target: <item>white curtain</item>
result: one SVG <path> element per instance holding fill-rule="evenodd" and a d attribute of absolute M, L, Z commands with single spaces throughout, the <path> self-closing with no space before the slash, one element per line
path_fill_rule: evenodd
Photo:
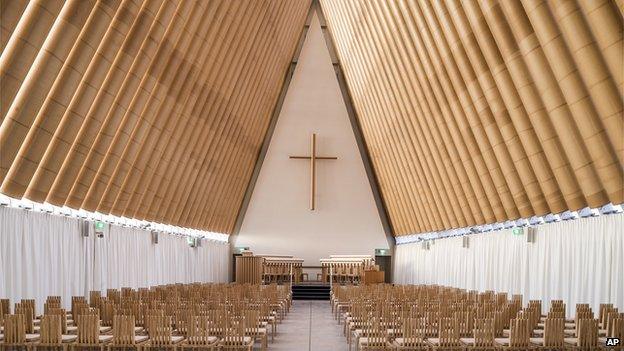
<path fill-rule="evenodd" d="M 570 317 L 577 303 L 589 303 L 597 313 L 600 303 L 612 303 L 624 310 L 624 213 L 536 226 L 535 242 L 527 242 L 526 234 L 514 235 L 510 229 L 469 236 L 469 248 L 462 247 L 462 237 L 439 239 L 432 243 L 429 250 L 424 249 L 420 243 L 397 245 L 395 251 L 394 282 L 400 284 L 436 284 L 480 291 L 491 290 L 513 294 L 522 294 L 525 302 L 531 299 L 542 299 L 545 311 L 549 308 L 549 300 L 563 299 L 567 306 L 567 313 Z"/>
<path fill-rule="evenodd" d="M 11 304 L 23 298 L 34 298 L 37 302 L 37 312 L 41 312 L 46 297 L 50 295 L 60 295 L 66 308 L 70 306 L 71 296 L 88 296 L 88 291 L 125 287 L 134 288 L 173 283 L 210 282 L 226 282 L 228 278 L 229 260 L 229 244 L 205 240 L 196 248 L 190 248 L 185 237 L 164 234 L 160 234 L 158 244 L 153 244 L 150 231 L 110 225 L 103 238 L 97 238 L 91 225 L 89 237 L 81 236 L 80 221 L 76 219 L 13 208 L 0 207 L 0 298 L 11 298 Z"/>

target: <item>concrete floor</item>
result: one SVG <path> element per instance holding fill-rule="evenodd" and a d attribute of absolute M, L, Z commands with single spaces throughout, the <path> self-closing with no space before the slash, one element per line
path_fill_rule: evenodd
<path fill-rule="evenodd" d="M 282 323 L 278 325 L 278 332 L 273 343 L 269 343 L 268 351 L 345 351 L 348 349 L 345 338 L 342 334 L 341 326 L 333 318 L 329 301 L 299 301 L 294 301 L 291 310 Z M 257 343 L 255 349 L 260 350 Z"/>

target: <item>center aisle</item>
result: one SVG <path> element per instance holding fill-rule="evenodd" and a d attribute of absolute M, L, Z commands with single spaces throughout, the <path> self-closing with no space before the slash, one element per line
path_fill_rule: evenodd
<path fill-rule="evenodd" d="M 269 343 L 269 351 L 345 351 L 348 349 L 345 338 L 343 337 L 341 326 L 333 318 L 329 301 L 307 301 L 295 300 L 290 311 L 282 323 L 278 327 L 278 331 L 274 343 Z"/>

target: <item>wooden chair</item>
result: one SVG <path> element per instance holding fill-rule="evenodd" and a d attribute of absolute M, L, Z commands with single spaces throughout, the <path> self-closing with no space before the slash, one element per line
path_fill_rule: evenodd
<path fill-rule="evenodd" d="M 242 350 L 251 351 L 254 343 L 253 338 L 245 335 L 246 327 L 245 319 L 242 317 L 232 317 L 227 320 L 227 324 L 223 338 L 220 342 L 219 345 L 222 350 Z"/>
<path fill-rule="evenodd" d="M 267 329 L 262 327 L 261 328 L 260 311 L 256 309 L 245 309 L 243 313 L 247 326 L 244 334 L 251 337 L 255 340 L 259 340 L 262 346 L 262 350 L 266 351 L 268 346 L 267 344 L 268 342 Z"/>
<path fill-rule="evenodd" d="M 529 326 L 530 324 L 529 319 L 520 316 L 510 321 L 510 336 L 508 339 L 500 338 L 494 339 L 498 344 L 502 346 L 503 349 L 508 350 L 532 350 L 537 348 L 537 345 L 532 344 L 530 341 L 530 330 Z"/>
<path fill-rule="evenodd" d="M 473 338 L 463 338 L 459 339 L 466 345 L 468 350 L 477 350 L 481 351 L 490 350 L 496 350 L 495 335 L 495 322 L 494 318 L 478 318 L 480 319 L 475 319 L 474 324 Z"/>
<path fill-rule="evenodd" d="M 111 335 L 100 335 L 100 323 L 99 314 L 96 309 L 90 309 L 82 312 L 81 314 L 77 316 L 76 323 L 78 328 L 77 331 L 77 340 L 72 346 L 79 349 L 90 348 L 98 348 L 103 351 L 106 343 L 110 342 L 114 337 Z"/>
<path fill-rule="evenodd" d="M 438 338 L 429 338 L 428 341 L 433 350 L 465 350 L 465 345 L 460 341 L 459 322 L 456 317 L 440 317 L 438 324 Z"/>
<path fill-rule="evenodd" d="M 599 349 L 598 344 L 598 337 L 599 323 L 597 319 L 589 318 L 581 318 L 577 320 L 577 338 L 565 338 L 564 341 L 566 344 L 567 348 L 577 350 L 594 350 Z"/>
<path fill-rule="evenodd" d="M 0 344 L 4 347 L 26 347 L 28 343 L 25 323 L 26 319 L 24 314 L 8 314 L 4 316 L 4 343 Z M 37 339 L 30 341 L 34 341 L 38 340 L 38 336 Z"/>
<path fill-rule="evenodd" d="M 426 340 L 425 327 L 426 321 L 423 317 L 409 318 L 410 317 L 403 319 L 402 330 L 402 337 L 394 339 L 393 345 L 398 350 L 428 350 L 429 346 Z"/>
<path fill-rule="evenodd" d="M 67 351 L 68 343 L 76 342 L 77 336 L 71 335 L 63 335 L 62 328 L 63 318 L 58 314 L 47 314 L 41 318 L 40 341 L 33 344 L 33 349 L 35 350 L 40 347 L 47 348 L 60 348 Z"/>
<path fill-rule="evenodd" d="M 389 339 L 385 328 L 379 319 L 373 318 L 370 323 L 365 324 L 363 328 L 362 337 L 359 337 L 357 344 L 358 344 L 358 349 L 362 351 L 371 350 L 390 350 L 394 349 L 394 345 Z"/>
<path fill-rule="evenodd" d="M 20 314 L 24 316 L 25 320 L 25 329 L 27 334 L 35 334 L 34 321 L 34 316 L 33 307 L 28 303 L 21 302 L 16 304 L 14 310 L 16 314 Z"/>
<path fill-rule="evenodd" d="M 210 335 L 210 327 L 212 323 L 208 316 L 190 316 L 187 326 L 187 339 L 179 346 L 183 349 L 193 349 L 198 348 L 204 350 L 214 350 L 218 345 L 219 339 L 215 336 Z"/>
<path fill-rule="evenodd" d="M 565 320 L 564 318 L 558 318 L 552 317 L 552 313 L 549 313 L 549 317 L 546 318 L 544 322 L 544 338 L 530 338 L 530 341 L 540 347 L 540 349 L 547 350 L 565 350 L 564 336 Z M 558 312 L 553 314 L 560 315 Z"/>
<path fill-rule="evenodd" d="M 171 316 L 166 316 L 156 313 L 147 316 L 147 320 L 149 340 L 145 343 L 141 345 L 141 349 L 168 349 L 177 350 L 180 343 L 184 340 L 183 336 L 173 336 L 172 320 Z"/>
<path fill-rule="evenodd" d="M 110 350 L 113 348 L 133 348 L 138 350 L 141 347 L 138 345 L 144 342 L 149 338 L 146 336 L 137 336 L 135 333 L 135 320 L 134 316 L 122 315 L 115 315 L 113 319 L 113 337 L 110 343 L 107 344 L 107 349 Z"/>

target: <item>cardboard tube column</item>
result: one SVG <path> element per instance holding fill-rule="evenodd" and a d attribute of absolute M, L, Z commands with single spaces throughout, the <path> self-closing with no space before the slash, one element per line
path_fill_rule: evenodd
<path fill-rule="evenodd" d="M 3 1 L 0 5 L 0 52 L 3 52 L 11 36 L 18 24 L 29 2 L 28 0 L 16 0 L 12 1 Z M 0 115 L 0 123 L 2 122 L 2 118 Z"/>
<path fill-rule="evenodd" d="M 489 0 L 480 3 L 482 7 L 482 12 L 499 49 L 503 60 L 509 72 L 513 84 L 509 89 L 517 92 L 537 137 L 544 150 L 547 159 L 558 186 L 565 201 L 566 209 L 578 209 L 585 206 L 585 200 L 561 143 L 531 74 L 526 61 L 524 60 L 513 32 L 502 11 L 500 4 L 494 0 Z M 547 195 L 549 203 L 557 201 L 557 194 Z"/>
<path fill-rule="evenodd" d="M 24 109 L 18 116 L 23 120 L 18 123 L 25 126 L 29 123 L 23 119 L 33 118 L 32 126 L 28 130 L 21 147 L 3 185 L 2 191 L 7 194 L 13 194 L 19 197 L 24 194 L 49 143 L 72 96 L 80 82 L 80 76 L 84 74 L 95 51 L 121 2 L 120 0 L 107 3 L 98 1 L 91 11 L 92 2 L 78 2 L 81 7 L 72 11 L 68 14 L 74 24 L 82 22 L 78 14 L 89 14 L 83 29 L 76 25 L 73 32 L 81 32 L 54 81 L 42 86 L 45 81 L 38 82 L 40 90 L 48 96 L 41 99 L 41 106 L 33 116 L 27 116 Z M 61 30 L 63 43 L 67 46 L 66 41 L 74 40 L 72 36 L 67 34 L 66 29 L 55 29 Z M 11 134 L 16 138 L 23 138 L 19 130 L 14 130 Z M 3 148 L 3 158 L 7 156 L 11 151 Z M 60 53 L 54 53 L 54 58 L 63 57 Z M 35 105 L 31 93 L 30 104 Z M 38 80 L 31 76 L 28 80 Z M 38 65 L 47 64 L 39 61 Z"/>
<path fill-rule="evenodd" d="M 541 206 L 541 198 L 538 199 L 538 203 L 531 199 L 537 215 L 542 215 L 546 213 L 559 213 L 567 209 L 564 200 L 552 170 L 552 166 L 549 162 L 527 112 L 513 82 L 511 75 L 506 66 L 500 50 L 486 21 L 477 3 L 469 0 L 464 0 L 462 3 L 468 19 L 494 79 L 505 107 L 509 114 L 515 127 L 524 152 L 531 168 L 535 173 L 537 182 L 547 206 Z"/>
<path fill-rule="evenodd" d="M 44 42 L 48 37 L 50 29 L 64 5 L 64 0 L 34 0 L 29 3 L 11 36 L 12 40 L 8 42 L 0 57 L 0 79 L 2 86 L 0 93 L 0 123 L 4 119 L 12 105 L 13 101 Z M 4 173 L 3 172 L 0 181 L 3 181 Z"/>
<path fill-rule="evenodd" d="M 126 150 L 136 133 L 144 134 L 150 127 L 148 121 L 152 121 L 156 114 L 155 110 L 164 99 L 165 95 L 164 89 L 159 89 L 164 84 L 171 85 L 170 81 L 177 77 L 179 79 L 185 76 L 173 76 L 182 62 L 182 53 L 186 53 L 187 57 L 192 60 L 196 54 L 196 48 L 200 41 L 194 40 L 193 49 L 189 50 L 193 37 L 191 33 L 195 33 L 207 8 L 197 3 L 181 2 L 172 20 L 169 24 L 161 42 L 156 51 L 148 69 L 145 73 L 128 108 L 119 122 L 110 124 L 116 131 L 113 138 L 105 143 L 107 151 L 99 166 L 83 204 L 85 208 L 95 208 L 100 212 L 109 213 L 115 198 L 108 197 L 106 191 L 117 188 L 113 172 L 124 155 Z M 141 124 L 144 120 L 148 120 L 147 125 Z"/>
<path fill-rule="evenodd" d="M 75 153 L 70 151 L 86 115 L 94 100 L 98 91 L 101 87 L 124 40 L 132 40 L 135 36 L 127 36 L 141 8 L 142 0 L 127 1 L 122 4 L 105 35 L 77 90 L 74 94 L 69 105 L 63 115 L 55 133 L 38 166 L 26 192 L 26 196 L 35 201 L 46 201 L 59 206 L 64 205 L 72 183 L 68 184 L 66 193 L 62 196 L 48 195 L 58 173 L 65 161 L 66 167 L 73 172 L 69 174 L 60 174 L 58 183 L 69 183 L 75 179 L 75 174 L 79 171 L 81 163 L 75 164 L 70 161 Z M 86 154 L 86 150 L 81 150 L 80 155 Z"/>
<path fill-rule="evenodd" d="M 90 211 L 96 211 L 98 203 L 96 197 L 89 195 L 103 190 L 104 185 L 93 181 L 99 171 L 103 161 L 109 154 L 109 148 L 125 118 L 135 118 L 129 116 L 137 99 L 146 97 L 151 91 L 151 84 L 146 87 L 145 82 L 153 83 L 154 79 L 150 79 L 147 72 L 162 66 L 162 61 L 166 62 L 172 49 L 171 44 L 165 41 L 165 35 L 170 34 L 176 40 L 187 20 L 191 5 L 184 5 L 181 0 L 174 1 L 164 1 L 152 17 L 145 20 L 146 25 L 140 27 L 138 37 L 143 39 L 124 43 L 121 49 L 121 59 L 113 66 L 120 68 L 114 72 L 118 73 L 105 82 L 101 92 L 108 92 L 116 95 L 115 99 L 103 105 L 110 107 L 103 122 L 94 141 L 91 145 L 81 145 L 91 148 L 82 166 L 75 184 L 69 195 L 67 203 L 72 206 L 85 208 Z M 163 57 L 156 57 L 163 46 L 167 47 Z M 122 129 L 121 132 L 131 133 Z M 83 143 L 81 139 L 76 143 Z"/>

